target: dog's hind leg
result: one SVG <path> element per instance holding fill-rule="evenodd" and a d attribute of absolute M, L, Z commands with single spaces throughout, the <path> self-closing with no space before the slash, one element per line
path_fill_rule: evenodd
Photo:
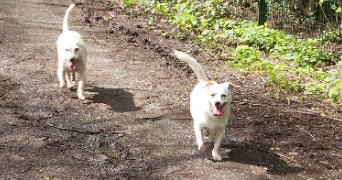
<path fill-rule="evenodd" d="M 215 141 L 213 150 L 212 151 L 212 155 L 214 160 L 220 161 L 222 160 L 221 156 L 220 156 L 218 151 L 219 151 L 221 143 L 223 139 L 225 132 L 224 128 L 223 130 L 220 131 L 216 133 L 215 137 Z"/>
<path fill-rule="evenodd" d="M 85 98 L 84 93 L 84 89 L 86 78 L 86 73 L 84 70 L 83 72 L 79 72 L 79 77 L 78 77 L 79 79 L 77 92 L 78 96 L 79 99 L 84 100 Z"/>
<path fill-rule="evenodd" d="M 71 81 L 72 83 L 76 81 L 75 73 L 71 73 Z"/>

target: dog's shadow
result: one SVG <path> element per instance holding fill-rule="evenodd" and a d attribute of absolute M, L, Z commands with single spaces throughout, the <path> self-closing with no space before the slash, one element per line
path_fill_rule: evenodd
<path fill-rule="evenodd" d="M 141 109 L 140 107 L 136 107 L 133 100 L 133 94 L 123 89 L 117 88 L 114 89 L 112 88 L 94 87 L 90 87 L 86 89 L 88 90 L 86 91 L 93 92 L 94 96 L 89 99 L 94 103 L 103 103 L 109 105 L 113 111 L 118 112 L 128 112 L 137 111 Z"/>
<path fill-rule="evenodd" d="M 221 152 L 222 157 L 223 157 L 222 161 L 225 162 L 230 162 L 228 161 L 234 162 L 253 165 L 260 166 L 265 168 L 267 173 L 275 174 L 279 175 L 283 175 L 300 172 L 304 170 L 304 168 L 298 165 L 293 166 L 288 164 L 285 160 L 283 160 L 281 156 L 274 152 L 270 150 L 265 149 L 266 145 L 261 145 L 265 148 L 260 148 L 260 146 L 253 144 L 246 145 L 242 143 L 232 142 L 232 141 L 227 144 L 222 144 L 220 148 L 227 150 L 231 150 L 225 155 Z M 213 147 L 213 142 L 207 142 L 206 154 L 211 156 L 211 151 Z"/>

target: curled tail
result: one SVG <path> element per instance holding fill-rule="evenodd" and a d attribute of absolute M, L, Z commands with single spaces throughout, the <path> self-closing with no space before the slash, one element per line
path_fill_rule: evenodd
<path fill-rule="evenodd" d="M 71 10 L 75 5 L 76 4 L 71 4 L 67 10 L 64 17 L 63 22 L 63 32 L 65 32 L 69 31 L 68 26 L 68 17 Z"/>
<path fill-rule="evenodd" d="M 187 63 L 192 68 L 195 73 L 197 77 L 200 82 L 203 81 L 208 81 L 208 78 L 203 69 L 201 65 L 192 57 L 190 55 L 180 51 L 174 50 L 174 53 L 177 58 Z"/>

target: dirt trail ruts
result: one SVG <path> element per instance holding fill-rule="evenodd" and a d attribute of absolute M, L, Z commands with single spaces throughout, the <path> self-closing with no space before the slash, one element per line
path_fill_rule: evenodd
<path fill-rule="evenodd" d="M 129 15 L 116 4 L 106 3 L 79 3 L 70 13 L 69 26 L 83 35 L 89 51 L 86 102 L 78 101 L 75 90 L 59 89 L 56 72 L 57 60 L 55 41 L 61 32 L 62 18 L 70 2 L 59 0 L 2 0 L 0 10 L 0 179 L 193 179 L 334 179 L 341 178 L 341 122 L 338 118 L 341 112 L 338 106 L 331 107 L 318 100 L 301 102 L 294 99 L 288 100 L 281 94 L 257 80 L 235 74 L 232 69 L 225 68 L 222 62 L 214 59 L 203 53 L 196 51 L 197 48 L 185 43 L 159 36 L 161 31 L 172 27 L 147 24 L 143 16 Z M 211 160 L 210 150 L 213 145 L 209 136 L 207 144 L 209 148 L 205 153 L 197 152 L 188 105 L 189 95 L 197 80 L 188 68 L 174 58 L 170 52 L 174 48 L 191 51 L 202 64 L 210 77 L 220 82 L 230 80 L 242 87 L 235 94 L 231 117 L 221 151 L 224 158 L 222 162 L 215 162 Z M 336 112 L 334 116 L 322 116 L 321 113 L 327 110 Z"/>

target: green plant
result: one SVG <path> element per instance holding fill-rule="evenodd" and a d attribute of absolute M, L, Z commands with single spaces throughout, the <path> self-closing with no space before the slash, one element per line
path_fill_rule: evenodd
<path fill-rule="evenodd" d="M 123 0 L 122 3 L 123 6 L 126 7 L 130 7 L 137 4 L 139 1 L 140 0 Z"/>
<path fill-rule="evenodd" d="M 140 6 L 144 7 L 147 13 L 154 14 L 163 19 L 163 21 L 173 24 L 179 29 L 172 37 L 191 40 L 205 51 L 212 52 L 214 56 L 229 60 L 226 63 L 230 66 L 235 68 L 240 72 L 245 73 L 252 72 L 261 74 L 267 82 L 287 91 L 296 92 L 303 92 L 306 94 L 317 95 L 323 98 L 330 98 L 335 102 L 341 102 L 342 80 L 340 71 L 323 71 L 322 67 L 334 64 L 339 60 L 338 56 L 322 50 L 316 46 L 329 42 L 336 42 L 340 41 L 340 31 L 325 31 L 322 36 L 316 38 L 304 40 L 300 39 L 281 31 L 269 28 L 265 26 L 259 26 L 255 23 L 245 20 L 229 19 L 227 15 L 229 12 L 229 7 L 238 3 L 238 1 L 214 0 L 203 1 L 199 0 L 190 1 L 180 0 L 167 1 L 165 0 L 140 0 Z M 236 48 L 229 47 L 229 45 L 236 45 Z M 133 0 L 125 0 L 132 2 L 138 2 Z M 170 33 L 166 33 L 168 37 L 171 37 Z M 336 12 L 340 10 L 336 7 Z"/>

